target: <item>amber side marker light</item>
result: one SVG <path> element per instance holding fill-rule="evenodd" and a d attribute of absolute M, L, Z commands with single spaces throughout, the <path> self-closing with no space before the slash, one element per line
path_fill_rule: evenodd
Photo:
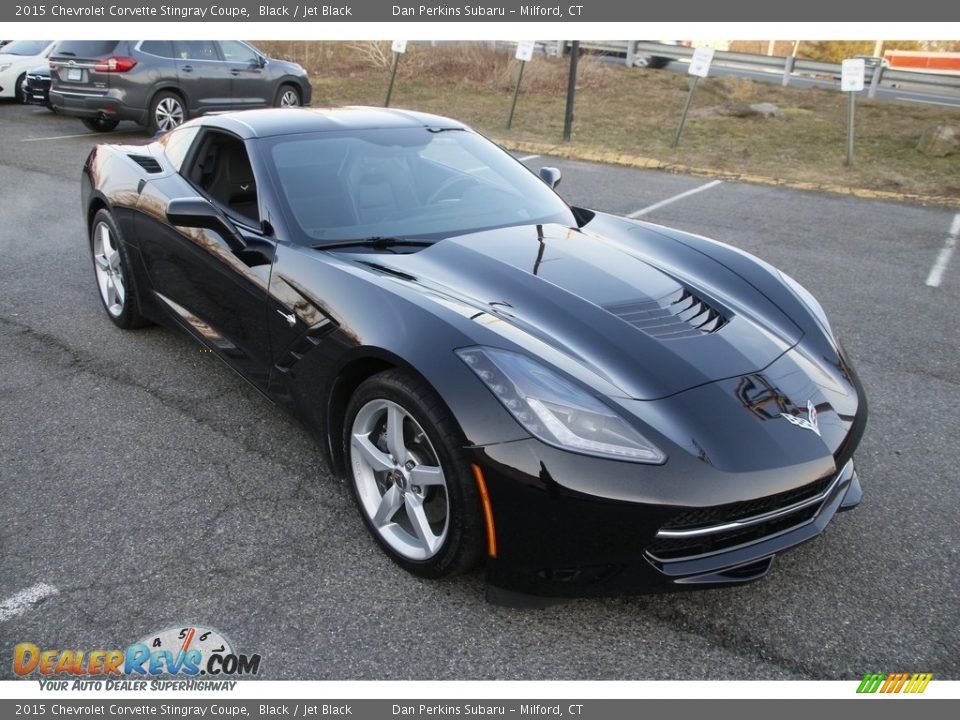
<path fill-rule="evenodd" d="M 497 558 L 497 549 L 495 529 L 492 508 L 490 501 L 484 476 L 479 466 L 472 464 L 471 466 L 480 494 L 483 507 L 486 524 L 488 552 L 488 556 L 492 558 Z"/>

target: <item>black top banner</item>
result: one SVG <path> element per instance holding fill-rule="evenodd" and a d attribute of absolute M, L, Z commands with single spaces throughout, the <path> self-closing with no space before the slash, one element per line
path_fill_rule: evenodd
<path fill-rule="evenodd" d="M 276 0 L 261 2 L 241 0 L 60 0 L 56 2 L 3 4 L 0 8 L 0 22 L 178 22 L 182 21 L 309 22 L 732 22 L 800 22 L 813 20 L 839 22 L 948 22 L 960 20 L 960 3 L 937 0 L 913 0 L 909 3 L 883 1 L 838 3 L 834 0 L 806 0 L 802 3 L 771 3 L 767 0 L 727 0 L 721 3 L 704 0 L 688 0 L 682 3 L 626 2 L 622 0 L 566 0 L 560 3 L 484 0 L 473 2 L 442 1 L 418 3 L 401 0 L 357 0 L 353 2 L 317 3 L 310 0 Z"/>

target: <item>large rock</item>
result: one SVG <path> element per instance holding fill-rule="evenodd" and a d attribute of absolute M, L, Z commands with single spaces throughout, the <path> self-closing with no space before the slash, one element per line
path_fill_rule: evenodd
<path fill-rule="evenodd" d="M 960 151 L 960 128 L 948 125 L 929 126 L 922 134 L 917 146 L 918 151 L 926 155 L 936 157 L 943 157 Z"/>
<path fill-rule="evenodd" d="M 782 116 L 782 113 L 776 104 L 770 103 L 757 103 L 753 104 L 743 103 L 725 103 L 714 108 L 714 112 L 720 115 L 745 118 L 748 117 L 761 117 L 765 118 Z"/>

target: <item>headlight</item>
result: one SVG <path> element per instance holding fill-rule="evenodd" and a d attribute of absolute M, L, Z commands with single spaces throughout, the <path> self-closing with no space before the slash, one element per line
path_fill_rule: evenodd
<path fill-rule="evenodd" d="M 455 351 L 458 355 L 527 431 L 544 442 L 561 448 L 595 456 L 643 463 L 660 464 L 666 460 L 666 455 L 639 433 L 608 406 L 576 385 L 526 356 L 503 350 L 475 347 Z"/>
<path fill-rule="evenodd" d="M 831 326 L 821 305 L 809 291 L 797 281 L 782 271 L 777 270 L 780 277 L 794 293 L 802 303 L 808 307 L 818 320 L 829 337 L 835 341 L 835 336 Z"/>

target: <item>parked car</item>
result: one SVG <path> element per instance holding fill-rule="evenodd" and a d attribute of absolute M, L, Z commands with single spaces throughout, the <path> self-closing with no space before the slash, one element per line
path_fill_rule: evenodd
<path fill-rule="evenodd" d="M 639 53 L 634 53 L 632 60 L 633 67 L 641 68 L 660 69 L 665 67 L 676 58 L 667 56 Z M 642 42 L 656 42 L 663 45 L 679 46 L 682 42 L 675 40 L 662 40 L 650 41 L 641 41 Z"/>
<path fill-rule="evenodd" d="M 50 60 L 52 75 L 50 98 L 52 106 L 60 113 L 81 118 L 89 129 L 100 132 L 112 131 L 121 120 L 132 120 L 155 132 L 168 131 L 193 117 L 212 112 L 274 106 L 297 106 L 311 103 L 311 85 L 306 72 L 298 64 L 269 58 L 250 44 L 241 41 L 183 40 L 96 41 L 62 41 Z"/>
<path fill-rule="evenodd" d="M 349 107 L 341 110 L 269 110 L 213 115 L 187 123 L 146 146 L 100 145 L 89 155 L 82 173 L 82 201 L 97 292 L 108 320 L 126 330 L 153 320 L 185 331 L 270 398 L 295 413 L 318 434 L 331 471 L 345 477 L 367 530 L 389 557 L 412 574 L 433 578 L 464 572 L 485 558 L 490 600 L 507 603 L 531 601 L 528 596 L 572 596 L 691 589 L 742 583 L 765 576 L 777 554 L 819 535 L 839 511 L 855 507 L 862 496 L 853 458 L 868 416 L 863 390 L 818 301 L 792 278 L 745 252 L 700 236 L 566 204 L 554 191 L 561 171 L 542 167 L 539 178 L 493 143 L 452 119 L 400 110 Z"/>
<path fill-rule="evenodd" d="M 49 92 L 51 80 L 51 73 L 49 65 L 41 65 L 27 72 L 24 80 L 21 86 L 22 94 L 22 98 L 25 103 L 42 105 L 52 110 L 49 98 Z"/>
<path fill-rule="evenodd" d="M 22 85 L 28 71 L 32 69 L 46 60 L 54 46 L 54 42 L 47 40 L 17 40 L 9 43 L 0 48 L 0 98 L 14 98 L 18 101 L 23 101 Z"/>

